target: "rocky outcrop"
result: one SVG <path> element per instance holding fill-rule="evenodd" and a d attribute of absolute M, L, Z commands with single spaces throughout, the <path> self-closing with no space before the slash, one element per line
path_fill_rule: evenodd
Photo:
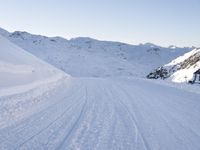
<path fill-rule="evenodd" d="M 193 73 L 197 70 L 200 69 L 200 65 L 199 67 L 200 61 L 200 49 L 194 49 L 194 50 L 188 53 L 187 53 L 183 56 L 179 57 L 168 64 L 158 68 L 154 70 L 150 73 L 147 76 L 148 79 L 165 79 L 172 76 L 173 75 L 177 72 L 180 71 L 185 70 L 187 73 L 191 71 L 193 75 Z M 183 75 L 186 79 L 187 78 L 187 74 Z"/>
<path fill-rule="evenodd" d="M 167 78 L 169 73 L 168 74 L 168 70 L 163 67 L 160 67 L 154 70 L 154 71 L 147 75 L 147 78 L 150 79 L 156 79 L 160 78 L 163 79 Z"/>

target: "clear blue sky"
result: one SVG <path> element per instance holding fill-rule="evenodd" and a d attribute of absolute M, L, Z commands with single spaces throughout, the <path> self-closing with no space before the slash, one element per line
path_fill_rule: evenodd
<path fill-rule="evenodd" d="M 4 28 L 10 31 L 21 30 L 37 34 L 43 34 L 49 36 L 61 36 L 68 39 L 74 37 L 82 36 L 95 38 L 103 40 L 121 41 L 135 44 L 149 42 L 165 46 L 171 45 L 171 44 L 179 46 L 200 46 L 200 0 L 0 0 L 0 27 Z"/>

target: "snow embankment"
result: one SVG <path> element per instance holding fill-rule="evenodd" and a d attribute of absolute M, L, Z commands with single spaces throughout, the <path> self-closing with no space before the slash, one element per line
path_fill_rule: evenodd
<path fill-rule="evenodd" d="M 18 93 L 25 92 L 32 89 L 42 85 L 58 81 L 66 76 L 63 72 L 44 62 L 15 45 L 1 36 L 0 37 L 0 97 Z"/>
<path fill-rule="evenodd" d="M 9 73 L 17 73 L 15 74 L 22 73 L 29 73 L 33 72 L 34 68 L 30 66 L 26 65 L 19 65 L 11 64 L 4 62 L 0 61 L 0 72 Z"/>

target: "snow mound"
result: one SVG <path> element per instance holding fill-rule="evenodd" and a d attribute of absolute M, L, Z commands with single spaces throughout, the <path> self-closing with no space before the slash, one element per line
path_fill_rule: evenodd
<path fill-rule="evenodd" d="M 37 87 L 43 84 L 54 82 L 66 76 L 63 72 L 44 62 L 40 60 L 31 54 L 25 51 L 12 43 L 6 39 L 4 37 L 0 36 L 0 97 L 27 91 Z"/>

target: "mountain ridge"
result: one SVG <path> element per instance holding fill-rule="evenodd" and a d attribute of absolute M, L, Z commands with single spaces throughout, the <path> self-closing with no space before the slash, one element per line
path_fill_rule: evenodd
<path fill-rule="evenodd" d="M 153 69 L 168 63 L 173 59 L 191 50 L 191 48 L 173 48 L 167 48 L 159 46 L 149 43 L 136 45 L 132 45 L 124 43 L 119 42 L 107 41 L 101 41 L 87 37 L 83 37 L 73 38 L 69 40 L 59 37 L 49 37 L 40 35 L 36 35 L 26 32 L 16 31 L 12 33 L 6 32 L 6 30 L 1 29 L 0 34 L 1 34 L 12 42 L 45 61 L 68 73 L 73 76 L 88 77 L 109 77 L 113 76 L 117 77 L 126 76 L 131 76 L 144 77 Z"/>

